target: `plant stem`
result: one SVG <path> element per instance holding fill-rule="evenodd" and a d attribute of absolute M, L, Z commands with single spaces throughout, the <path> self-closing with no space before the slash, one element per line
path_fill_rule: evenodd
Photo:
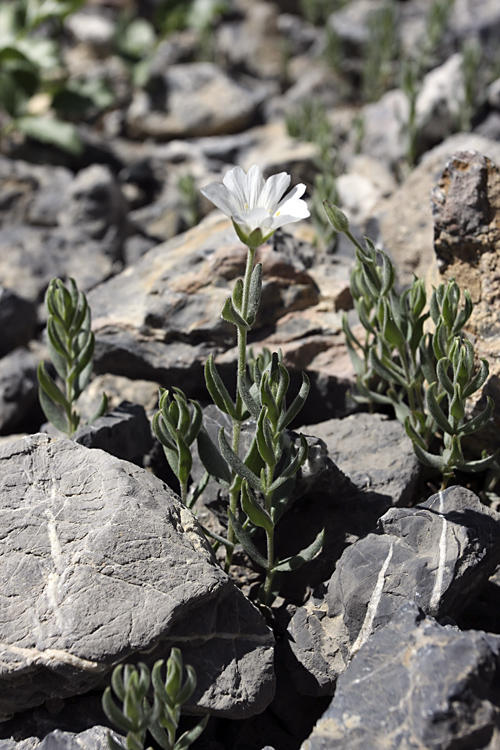
<path fill-rule="evenodd" d="M 238 417 L 232 420 L 232 451 L 239 456 L 239 450 L 241 430 L 241 418 L 244 408 L 240 392 L 240 383 L 244 380 L 246 372 L 246 362 L 247 328 L 237 327 L 237 345 L 238 353 L 237 364 L 236 409 Z M 248 247 L 243 287 L 242 304 L 240 314 L 245 321 L 248 313 L 250 282 L 255 258 L 256 248 Z M 235 482 L 234 477 L 230 492 L 229 508 L 232 514 L 236 515 L 241 482 Z M 233 549 L 227 546 L 226 550 L 225 571 L 228 572 L 232 561 Z M 232 523 L 229 518 L 227 540 L 234 545 L 236 537 Z"/>

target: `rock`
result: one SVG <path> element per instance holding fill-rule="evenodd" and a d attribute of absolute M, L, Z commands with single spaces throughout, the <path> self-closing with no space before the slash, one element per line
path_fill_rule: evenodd
<path fill-rule="evenodd" d="M 420 465 L 413 451 L 412 444 L 402 424 L 396 420 L 390 420 L 380 414 L 356 413 L 341 419 L 332 419 L 302 428 L 308 433 L 324 441 L 331 459 L 350 479 L 360 489 L 371 491 L 387 498 L 390 505 L 403 506 L 411 502 L 420 472 Z M 362 466 L 359 459 L 360 455 L 363 455 Z"/>
<path fill-rule="evenodd" d="M 394 89 L 387 92 L 377 101 L 365 105 L 362 110 L 363 125 L 362 142 L 362 150 L 369 156 L 382 162 L 390 169 L 394 170 L 406 158 L 406 135 L 404 125 L 408 118 L 409 104 L 406 96 L 401 89 Z"/>
<path fill-rule="evenodd" d="M 483 402 L 487 393 L 498 403 L 500 393 L 497 376 L 500 372 L 500 358 L 498 308 L 500 233 L 499 223 L 500 209 L 500 171 L 489 158 L 476 152 L 459 151 L 448 162 L 432 194 L 432 203 L 434 222 L 434 246 L 437 264 L 434 268 L 434 282 L 454 278 L 462 290 L 468 289 L 474 306 L 473 313 L 466 326 L 466 330 L 474 337 L 474 345 L 478 355 L 487 358 L 491 364 L 490 377 L 483 391 Z M 474 439 L 478 450 L 486 445 L 495 451 L 497 445 L 499 415 L 494 413 L 493 419 Z"/>
<path fill-rule="evenodd" d="M 97 450 L 89 450 L 70 441 L 34 435 L 0 446 L 0 499 L 3 515 L 0 566 L 4 583 L 1 627 L 0 714 L 4 720 L 14 713 L 43 703 L 46 699 L 76 695 L 107 684 L 112 666 L 121 661 L 142 659 L 149 662 L 168 657 L 173 644 L 181 647 L 185 663 L 191 663 L 197 671 L 198 683 L 188 709 L 241 718 L 262 711 L 273 697 L 273 636 L 258 613 L 214 562 L 212 552 L 193 516 L 161 481 L 142 469 Z"/>
<path fill-rule="evenodd" d="M 193 137 L 225 134 L 240 131 L 251 124 L 257 110 L 266 93 L 265 89 L 251 90 L 234 81 L 226 75 L 223 70 L 213 63 L 204 62 L 170 66 L 163 75 L 163 79 L 158 82 L 159 91 L 151 95 L 144 90 L 137 90 L 126 116 L 127 134 L 133 138 L 152 138 L 163 140 L 178 137 Z"/>
<path fill-rule="evenodd" d="M 95 726 L 80 733 L 67 732 L 57 729 L 51 732 L 41 740 L 37 738 L 32 738 L 16 742 L 13 740 L 3 740 L 1 746 L 1 750 L 108 750 L 108 734 L 110 734 L 115 741 L 123 744 L 124 738 L 108 728 L 100 726 Z"/>
<path fill-rule="evenodd" d="M 333 701 L 308 738 L 301 746 L 301 750 L 330 750 L 334 748 L 345 750 L 361 750 L 367 748 L 467 748 L 494 750 L 500 742 L 495 680 L 500 656 L 500 637 L 474 631 L 463 632 L 449 625 L 444 627 L 428 617 L 412 602 L 401 606 L 391 621 L 377 631 L 354 657 L 348 668 L 339 678 Z"/>
<path fill-rule="evenodd" d="M 43 419 L 42 413 L 38 405 L 38 391 L 37 368 L 40 357 L 35 352 L 25 348 L 18 348 L 0 359 L 0 434 L 7 434 L 37 428 Z"/>
<path fill-rule="evenodd" d="M 11 290 L 0 286 L 0 329 L 2 332 L 2 337 L 0 343 L 0 358 L 6 354 L 17 348 L 26 346 L 31 339 L 34 338 L 37 321 L 37 315 L 35 306 L 29 301 L 21 297 Z"/>
<path fill-rule="evenodd" d="M 373 214 L 374 208 L 380 200 L 391 195 L 396 190 L 396 180 L 382 162 L 364 155 L 356 155 L 351 161 L 347 172 L 339 176 L 336 181 L 339 203 L 351 222 L 362 227 Z"/>
<path fill-rule="evenodd" d="M 94 290 L 88 297 L 93 313 L 93 326 L 96 336 L 95 371 L 153 380 L 164 387 L 180 386 L 191 397 L 206 396 L 202 369 L 210 350 L 227 348 L 235 343 L 235 327 L 220 318 L 221 310 L 232 289 L 234 279 L 244 273 L 246 250 L 236 239 L 232 223 L 215 212 L 197 227 L 149 251 L 137 265 L 129 268 Z M 261 307 L 255 329 L 274 324 L 286 311 L 304 309 L 318 300 L 318 288 L 300 262 L 273 251 L 268 244 L 258 250 L 258 258 L 264 265 L 264 282 Z"/>
<path fill-rule="evenodd" d="M 388 251 L 396 266 L 399 280 L 402 285 L 411 285 L 414 273 L 420 277 L 425 277 L 430 267 L 434 266 L 433 239 L 433 221 L 430 198 L 433 189 L 451 155 L 457 150 L 477 150 L 500 164 L 500 147 L 498 143 L 487 140 L 476 134 L 459 133 L 451 136 L 426 154 L 419 164 L 397 190 L 388 198 L 380 202 L 374 212 L 378 220 L 381 244 Z"/>
<path fill-rule="evenodd" d="M 113 19 L 107 17 L 97 12 L 89 12 L 81 11 L 70 14 L 65 20 L 64 26 L 72 35 L 77 42 L 82 43 L 90 47 L 96 52 L 101 55 L 105 55 L 111 53 L 113 38 L 116 32 L 116 28 Z"/>
<path fill-rule="evenodd" d="M 487 92 L 487 97 L 489 105 L 495 109 L 500 110 L 500 78 L 498 78 L 489 85 Z"/>
<path fill-rule="evenodd" d="M 427 150 L 440 142 L 461 125 L 460 116 L 465 104 L 463 61 L 462 54 L 457 53 L 450 56 L 443 64 L 427 73 L 423 79 L 416 101 L 416 112 L 419 146 L 422 151 Z"/>
<path fill-rule="evenodd" d="M 322 695 L 334 693 L 337 676 L 344 671 L 353 656 L 382 625 L 390 621 L 403 601 L 414 602 L 427 613 L 439 618 L 457 616 L 491 575 L 500 560 L 500 516 L 483 505 L 472 492 L 458 486 L 441 492 L 413 508 L 391 508 L 380 519 L 376 533 L 371 533 L 348 547 L 344 552 L 328 584 L 324 599 L 314 598 L 296 612 L 289 626 L 290 648 L 298 663 L 294 673 L 298 688 L 307 694 Z"/>
<path fill-rule="evenodd" d="M 50 279 L 56 276 L 74 277 L 80 289 L 87 290 L 111 274 L 116 261 L 121 259 L 125 219 L 125 206 L 116 182 L 108 168 L 96 164 L 73 178 L 64 168 L 43 167 L 2 158 L 0 162 L 0 242 L 7 250 L 0 259 L 0 277 L 3 284 L 31 302 L 41 302 Z"/>
<path fill-rule="evenodd" d="M 83 234 L 88 236 L 89 240 L 96 241 L 100 243 L 102 253 L 113 261 L 121 260 L 125 234 L 126 212 L 126 204 L 118 184 L 111 171 L 106 165 L 94 164 L 89 167 L 80 171 L 69 186 L 67 203 L 60 212 L 58 217 L 59 225 L 68 232 L 76 229 Z"/>
<path fill-rule="evenodd" d="M 118 458 L 142 465 L 142 459 L 152 448 L 153 442 L 151 426 L 141 405 L 123 402 L 114 410 L 104 415 L 95 421 L 91 425 L 80 428 L 75 436 L 75 442 L 88 448 L 99 448 Z"/>

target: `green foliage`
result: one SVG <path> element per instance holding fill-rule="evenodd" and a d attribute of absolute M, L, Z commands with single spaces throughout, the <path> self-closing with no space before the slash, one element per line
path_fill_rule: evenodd
<path fill-rule="evenodd" d="M 36 93 L 46 92 L 52 99 L 57 86 L 52 76 L 61 63 L 56 39 L 46 38 L 35 33 L 42 24 L 50 21 L 60 29 L 63 19 L 81 6 L 85 0 L 19 0 L 15 2 L 3 2 L 0 7 L 0 104 L 9 118 L 3 126 L 4 133 L 16 130 L 44 142 L 54 143 L 72 153 L 80 154 L 82 145 L 74 127 L 51 116 L 34 115 L 29 112 L 29 102 Z"/>
<path fill-rule="evenodd" d="M 394 76 L 394 62 L 398 57 L 400 50 L 397 22 L 397 3 L 390 2 L 372 12 L 369 17 L 369 35 L 363 65 L 362 80 L 363 100 L 368 101 L 377 100 L 392 84 Z"/>
<path fill-rule="evenodd" d="M 180 196 L 179 211 L 184 227 L 189 229 L 197 225 L 200 221 L 202 217 L 200 196 L 194 177 L 190 172 L 179 177 L 177 185 Z"/>
<path fill-rule="evenodd" d="M 80 425 L 80 416 L 74 405 L 89 381 L 92 371 L 92 358 L 94 350 L 94 336 L 91 330 L 91 314 L 84 293 L 79 291 L 74 280 L 70 278 L 68 287 L 59 279 L 52 279 L 46 293 L 45 301 L 48 312 L 47 329 L 47 341 L 50 357 L 56 372 L 64 385 L 62 390 L 47 370 L 44 362 L 40 362 L 38 369 L 39 393 L 40 403 L 47 419 L 59 430 L 71 437 Z M 103 414 L 107 407 L 107 397 L 103 394 L 99 408 L 88 424 Z"/>
<path fill-rule="evenodd" d="M 300 0 L 300 10 L 305 19 L 315 25 L 322 26 L 326 23 L 330 14 L 341 8 L 349 0 Z"/>
<path fill-rule="evenodd" d="M 180 389 L 174 388 L 174 395 L 172 400 L 168 390 L 160 389 L 159 410 L 154 416 L 152 425 L 154 433 L 162 444 L 168 462 L 172 470 L 179 481 L 181 493 L 181 500 L 190 507 L 194 505 L 204 485 L 194 490 L 192 496 L 188 500 L 188 484 L 192 467 L 192 461 L 191 446 L 197 438 L 202 426 L 202 411 L 198 402 L 191 400 L 192 409 L 190 410 L 186 396 Z"/>
<path fill-rule="evenodd" d="M 462 438 L 476 432 L 486 425 L 493 411 L 493 402 L 488 397 L 486 408 L 479 414 L 468 420 L 467 400 L 482 387 L 488 376 L 488 362 L 483 359 L 478 367 L 475 360 L 473 347 L 462 332 L 472 312 L 472 301 L 467 291 L 462 295 L 454 279 L 434 289 L 427 312 L 427 298 L 423 280 L 415 278 L 410 288 L 400 294 L 394 289 L 395 273 L 389 257 L 382 251 L 377 251 L 367 238 L 364 249 L 350 233 L 347 218 L 336 206 L 326 203 L 324 208 L 335 230 L 344 232 L 356 247 L 356 265 L 351 276 L 351 292 L 359 319 L 365 331 L 363 340 L 355 336 L 344 315 L 343 325 L 348 350 L 356 373 L 356 402 L 390 404 L 412 440 L 417 457 L 424 463 L 440 471 L 445 485 L 455 470 L 474 472 L 483 470 L 494 462 L 496 454 L 477 460 L 466 460 L 463 455 Z M 424 325 L 430 316 L 434 325 L 434 333 L 425 333 Z M 442 447 L 437 454 L 431 452 L 437 436 Z"/>
<path fill-rule="evenodd" d="M 148 730 L 162 750 L 185 750 L 200 736 L 206 726 L 209 716 L 204 717 L 193 729 L 185 732 L 176 740 L 182 705 L 191 697 L 196 686 L 196 674 L 194 668 L 188 664 L 186 680 L 182 684 L 183 670 L 182 654 L 178 648 L 172 648 L 166 667 L 166 678 L 162 678 L 163 659 L 156 662 L 151 673 L 145 664 L 139 663 L 138 667 L 131 665 L 119 665 L 114 669 L 111 680 L 111 687 L 106 688 L 102 701 L 103 708 L 107 716 L 121 731 L 126 733 L 125 746 L 117 742 L 108 733 L 108 743 L 110 750 L 144 750 Z M 152 683 L 153 690 L 153 701 L 151 706 L 147 696 Z M 113 697 L 113 692 L 123 705 L 120 710 Z"/>

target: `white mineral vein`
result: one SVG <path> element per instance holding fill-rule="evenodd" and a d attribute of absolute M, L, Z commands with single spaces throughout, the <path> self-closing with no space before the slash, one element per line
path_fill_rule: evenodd
<path fill-rule="evenodd" d="M 10 653 L 21 657 L 25 660 L 27 664 L 43 664 L 47 666 L 54 667 L 58 664 L 66 664 L 87 671 L 93 671 L 102 672 L 109 668 L 107 665 L 81 658 L 69 652 L 59 649 L 51 649 L 39 650 L 35 648 L 25 648 L 5 643 L 0 642 L 0 662 L 2 659 L 2 652 Z"/>
<path fill-rule="evenodd" d="M 369 601 L 363 623 L 357 638 L 350 650 L 350 654 L 353 655 L 361 648 L 371 633 L 374 619 L 382 596 L 386 573 L 392 557 L 393 551 L 393 544 L 392 541 L 388 553 L 379 572 L 376 583 Z"/>
<path fill-rule="evenodd" d="M 443 513 L 443 493 L 439 490 L 439 514 L 442 520 L 442 526 L 439 544 L 439 555 L 435 581 L 429 604 L 429 613 L 432 617 L 437 615 L 440 600 L 443 593 L 443 585 L 446 562 L 446 558 L 447 546 L 446 542 L 447 530 L 447 521 Z"/>

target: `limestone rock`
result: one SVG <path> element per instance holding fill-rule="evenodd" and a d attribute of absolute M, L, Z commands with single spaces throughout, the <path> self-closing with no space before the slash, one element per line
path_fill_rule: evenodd
<path fill-rule="evenodd" d="M 301 746 L 301 750 L 364 750 L 368 748 L 423 748 L 438 747 L 447 750 L 460 747 L 478 750 L 496 750 L 500 741 L 497 690 L 495 683 L 500 657 L 500 637 L 476 631 L 461 632 L 455 627 L 439 625 L 433 618 L 425 617 L 415 604 L 407 603 L 402 605 L 391 621 L 376 632 L 355 656 L 348 668 L 339 678 L 334 699 L 308 739 Z"/>
<path fill-rule="evenodd" d="M 188 706 L 200 711 L 241 718 L 262 711 L 272 698 L 274 688 L 273 661 L 273 637 L 260 615 L 215 563 L 211 550 L 193 516 L 163 483 L 146 471 L 98 450 L 89 450 L 70 441 L 35 434 L 0 446 L 0 502 L 2 507 L 1 578 L 0 715 L 4 720 L 16 712 L 42 703 L 48 698 L 73 696 L 107 684 L 112 666 L 121 661 L 142 659 L 149 662 L 168 657 L 172 645 L 180 646 L 185 661 L 196 667 L 198 686 Z"/>
<path fill-rule="evenodd" d="M 290 648 L 302 669 L 297 665 L 295 673 L 299 689 L 308 694 L 322 695 L 333 693 L 337 677 L 347 666 L 353 656 L 382 625 L 389 622 L 403 601 L 416 602 L 426 613 L 439 617 L 458 615 L 476 593 L 481 584 L 485 584 L 500 560 L 500 518 L 496 512 L 486 508 L 472 492 L 457 486 L 441 492 L 413 508 L 392 508 L 380 519 L 376 533 L 371 533 L 348 547 L 343 554 L 327 586 L 327 592 L 323 599 L 314 598 L 296 612 L 289 626 Z"/>
<path fill-rule="evenodd" d="M 0 329 L 2 333 L 0 345 L 0 357 L 17 348 L 26 346 L 31 339 L 34 338 L 37 320 L 36 307 L 29 301 L 21 297 L 11 290 L 0 286 Z"/>

